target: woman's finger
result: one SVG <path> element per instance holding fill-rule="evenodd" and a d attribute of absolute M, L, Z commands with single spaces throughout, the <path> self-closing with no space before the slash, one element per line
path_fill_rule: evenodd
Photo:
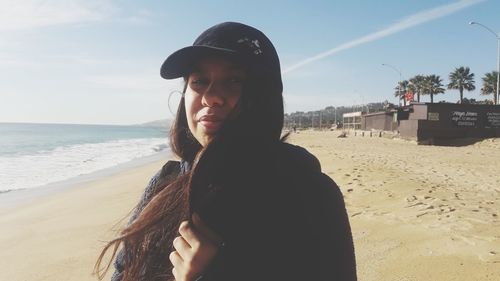
<path fill-rule="evenodd" d="M 173 241 L 173 245 L 176 251 L 181 257 L 183 260 L 187 260 L 192 255 L 190 249 L 191 251 L 191 248 L 184 238 L 181 236 L 177 236 Z"/>
<path fill-rule="evenodd" d="M 169 259 L 174 267 L 174 268 L 177 267 L 179 268 L 182 267 L 183 263 L 182 257 L 179 255 L 177 251 L 170 252 Z"/>
<path fill-rule="evenodd" d="M 179 280 L 179 277 L 177 271 L 175 267 L 172 268 L 172 273 L 175 279 L 175 280 Z"/>
<path fill-rule="evenodd" d="M 193 248 L 197 249 L 200 245 L 201 241 L 199 236 L 198 235 L 190 225 L 187 220 L 180 223 L 179 232 L 181 235 L 191 248 Z"/>

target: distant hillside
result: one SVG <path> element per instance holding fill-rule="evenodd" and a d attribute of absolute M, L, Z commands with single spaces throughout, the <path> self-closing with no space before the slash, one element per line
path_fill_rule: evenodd
<path fill-rule="evenodd" d="M 374 112 L 388 110 L 395 107 L 395 105 L 388 102 L 376 102 L 355 106 L 327 106 L 326 108 L 318 110 L 305 112 L 299 111 L 285 114 L 284 119 L 284 126 L 288 128 L 295 126 L 299 128 L 322 127 L 329 127 L 333 124 L 342 122 L 342 116 L 344 113 L 360 111 L 365 112 Z"/>
<path fill-rule="evenodd" d="M 151 127 L 156 127 L 169 129 L 171 125 L 172 120 L 170 119 L 160 119 L 162 120 L 157 120 L 144 123 L 140 124 L 138 124 L 138 126 Z"/>

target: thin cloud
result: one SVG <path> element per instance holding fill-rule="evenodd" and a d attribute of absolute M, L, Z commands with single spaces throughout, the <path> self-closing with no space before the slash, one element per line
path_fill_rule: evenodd
<path fill-rule="evenodd" d="M 14 0 L 0 0 L 0 31 L 7 31 L 26 30 L 55 25 L 66 24 L 85 23 L 99 21 L 106 19 L 113 12 L 114 8 L 110 5 L 108 1 L 82 0 L 26 0 L 22 1 Z"/>
<path fill-rule="evenodd" d="M 124 21 L 132 24 L 137 24 L 141 25 L 144 24 L 148 24 L 152 22 L 151 19 L 152 15 L 153 17 L 153 12 L 147 9 L 142 9 L 138 11 L 133 15 L 129 16 L 125 18 L 124 17 Z"/>
<path fill-rule="evenodd" d="M 354 47 L 380 39 L 407 29 L 419 25 L 454 13 L 469 7 L 480 3 L 487 0 L 462 0 L 451 4 L 441 6 L 421 12 L 417 13 L 406 18 L 387 28 L 351 41 L 319 54 L 305 59 L 284 69 L 281 74 L 285 74 L 310 63 L 317 61 L 344 50 L 350 49 Z"/>

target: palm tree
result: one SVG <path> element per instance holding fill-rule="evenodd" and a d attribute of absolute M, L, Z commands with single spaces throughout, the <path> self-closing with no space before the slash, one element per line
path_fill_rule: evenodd
<path fill-rule="evenodd" d="M 399 81 L 397 86 L 395 87 L 395 91 L 394 96 L 399 98 L 401 100 L 402 98 L 404 106 L 406 106 L 406 102 L 405 95 L 408 88 L 409 82 L 406 80 L 402 80 L 404 81 Z"/>
<path fill-rule="evenodd" d="M 417 102 L 420 102 L 420 95 L 422 94 L 424 86 L 424 76 L 422 75 L 417 75 L 415 76 L 409 80 L 409 89 L 415 94 L 417 94 Z"/>
<path fill-rule="evenodd" d="M 427 94 L 430 95 L 431 99 L 431 103 L 433 103 L 433 96 L 436 94 L 440 94 L 445 92 L 445 89 L 441 87 L 445 85 L 442 84 L 442 80 L 439 75 L 433 75 L 435 74 L 431 75 L 428 75 L 424 77 L 423 84 L 423 94 Z"/>
<path fill-rule="evenodd" d="M 448 89 L 455 89 L 459 90 L 460 94 L 460 104 L 463 100 L 463 90 L 471 91 L 475 89 L 474 73 L 470 73 L 470 68 L 461 66 L 454 71 L 449 74 L 449 78 L 450 82 L 448 85 Z"/>
<path fill-rule="evenodd" d="M 481 94 L 484 95 L 488 95 L 493 94 L 494 99 L 493 97 L 494 104 L 497 104 L 497 98 L 496 94 L 497 90 L 497 82 L 498 72 L 496 71 L 491 71 L 493 72 L 486 73 L 484 77 L 482 78 L 483 82 L 483 86 L 481 89 Z"/>

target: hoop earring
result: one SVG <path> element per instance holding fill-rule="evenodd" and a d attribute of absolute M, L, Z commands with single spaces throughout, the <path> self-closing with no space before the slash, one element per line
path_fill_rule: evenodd
<path fill-rule="evenodd" d="M 176 113 L 174 113 L 171 107 L 171 99 L 173 95 L 173 94 L 177 94 L 177 93 L 181 95 L 181 98 L 184 97 L 184 93 L 178 90 L 174 90 L 170 92 L 168 99 L 168 106 L 169 110 L 173 117 L 175 117 Z M 177 106 L 180 106 L 180 102 L 179 105 Z"/>

